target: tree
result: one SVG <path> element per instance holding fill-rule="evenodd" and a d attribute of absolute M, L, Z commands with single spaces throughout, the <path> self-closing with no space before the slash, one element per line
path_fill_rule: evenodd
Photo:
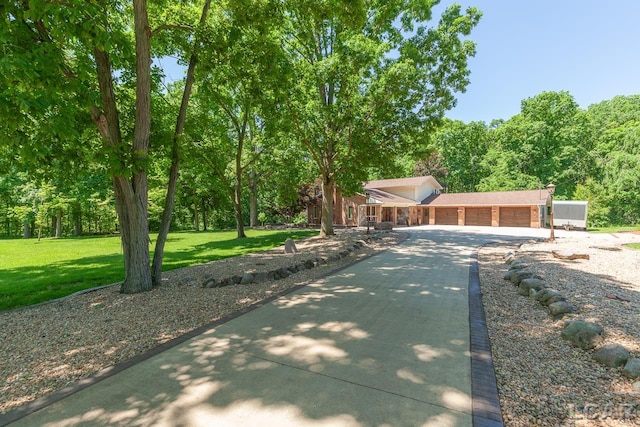
<path fill-rule="evenodd" d="M 208 28 L 207 36 L 212 48 L 202 54 L 202 65 L 200 69 L 199 104 L 208 113 L 211 130 L 204 157 L 228 189 L 234 208 L 238 238 L 245 237 L 242 202 L 243 198 L 243 178 L 261 155 L 266 151 L 273 140 L 268 134 L 275 115 L 276 104 L 287 73 L 280 46 L 280 35 L 277 28 L 276 2 L 262 2 L 224 2 L 219 6 L 225 11 L 216 15 L 215 23 Z"/>
<path fill-rule="evenodd" d="M 584 182 L 591 168 L 591 141 L 588 131 L 588 124 L 586 116 L 569 93 L 564 92 L 544 92 L 534 97 L 522 101 L 521 113 L 501 124 L 489 134 L 492 142 L 482 165 L 491 173 L 482 179 L 478 187 L 482 191 L 528 189 L 534 189 L 551 182 L 557 185 L 556 195 L 561 198 L 571 197 L 579 183 Z"/>
<path fill-rule="evenodd" d="M 442 167 L 448 172 L 440 183 L 446 186 L 448 192 L 474 192 L 480 181 L 486 174 L 481 162 L 488 150 L 488 130 L 485 124 L 481 122 L 464 123 L 460 121 L 453 121 L 447 120 L 442 127 L 435 132 L 432 139 L 432 143 L 435 149 L 442 157 Z"/>
<path fill-rule="evenodd" d="M 428 134 L 440 120 L 444 112 L 455 105 L 454 92 L 464 91 L 468 83 L 467 59 L 475 53 L 475 43 L 461 38 L 469 35 L 482 14 L 475 8 L 470 8 L 463 14 L 459 5 L 452 5 L 444 12 L 437 26 L 428 27 L 433 5 L 431 1 L 392 0 L 383 2 L 355 2 L 288 0 L 283 3 L 287 22 L 285 28 L 285 46 L 294 70 L 294 78 L 287 104 L 289 114 L 295 126 L 295 134 L 316 165 L 322 181 L 322 219 L 320 236 L 333 235 L 333 195 L 337 184 L 346 192 L 355 191 L 361 182 L 367 180 L 367 168 L 386 161 L 404 148 L 419 129 Z"/>
<path fill-rule="evenodd" d="M 5 77 L 0 88 L 3 100 L 8 100 L 2 111 L 3 119 L 14 112 L 8 131 L 14 136 L 29 128 L 31 117 L 46 119 L 54 116 L 57 124 L 67 117 L 74 117 L 79 110 L 88 110 L 102 138 L 104 151 L 108 155 L 122 242 L 125 270 L 125 278 L 121 287 L 121 292 L 130 293 L 151 289 L 151 274 L 149 266 L 146 165 L 151 121 L 150 97 L 151 87 L 151 58 L 149 25 L 145 0 L 133 0 L 133 16 L 125 14 L 125 5 L 116 0 L 97 3 L 71 1 L 59 4 L 35 0 L 27 3 L 14 1 L 4 4 L 0 10 L 6 23 L 1 33 L 6 54 L 0 68 Z M 127 116 L 127 108 L 118 108 L 118 99 L 126 101 L 128 94 L 125 90 L 118 95 L 114 81 L 113 63 L 124 81 L 133 73 L 134 103 L 132 116 Z M 121 127 L 121 118 L 126 118 L 126 127 Z M 58 130 L 63 134 L 65 126 L 57 126 Z M 33 144 L 39 150 L 43 145 Z"/>

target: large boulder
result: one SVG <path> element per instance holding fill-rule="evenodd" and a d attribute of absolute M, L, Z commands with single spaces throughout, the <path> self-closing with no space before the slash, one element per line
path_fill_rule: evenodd
<path fill-rule="evenodd" d="M 640 377 L 640 358 L 630 358 L 626 363 L 622 371 L 622 375 L 627 377 L 633 379 Z"/>
<path fill-rule="evenodd" d="M 285 239 L 284 249 L 284 253 L 287 254 L 292 254 L 297 253 L 297 248 L 294 241 L 290 238 Z"/>
<path fill-rule="evenodd" d="M 375 223 L 374 225 L 374 229 L 377 230 L 386 230 L 384 231 L 392 230 L 393 228 L 393 222 L 389 221 L 385 221 L 383 222 Z"/>
<path fill-rule="evenodd" d="M 585 350 L 589 350 L 594 348 L 602 342 L 604 330 L 601 325 L 594 323 L 581 320 L 575 320 L 573 321 L 567 321 L 561 335 L 562 338 L 569 341 L 575 347 L 581 348 Z"/>
<path fill-rule="evenodd" d="M 622 366 L 626 364 L 630 357 L 630 353 L 623 346 L 619 344 L 609 344 L 602 347 L 593 353 L 593 358 L 600 363 L 610 367 L 618 367 Z"/>
<path fill-rule="evenodd" d="M 518 287 L 518 293 L 523 296 L 529 296 L 532 289 L 538 291 L 545 287 L 545 283 L 543 280 L 535 278 L 526 278 L 528 279 L 523 279 L 520 283 Z"/>

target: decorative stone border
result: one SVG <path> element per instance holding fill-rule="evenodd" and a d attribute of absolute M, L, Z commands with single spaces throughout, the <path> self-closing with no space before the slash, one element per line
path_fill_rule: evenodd
<path fill-rule="evenodd" d="M 592 351 L 592 356 L 595 361 L 611 368 L 622 368 L 621 375 L 636 381 L 632 386 L 640 393 L 640 358 L 634 358 L 625 347 L 617 343 L 600 346 L 605 332 L 601 325 L 579 319 L 566 320 L 560 337 L 570 342 L 572 346 L 588 351 Z M 509 252 L 505 257 L 505 263 L 510 266 L 504 278 L 518 287 L 518 293 L 523 296 L 532 297 L 542 305 L 547 307 L 550 315 L 557 321 L 567 314 L 579 313 L 579 308 L 569 303 L 559 291 L 547 287 L 542 277 L 538 276 L 527 270 L 527 266 L 523 261 L 518 259 L 516 252 Z"/>
<path fill-rule="evenodd" d="M 380 239 L 380 236 L 370 236 L 362 240 L 355 241 L 352 245 L 338 251 L 326 257 L 318 257 L 311 256 L 305 260 L 298 261 L 288 267 L 284 267 L 272 270 L 253 270 L 244 272 L 242 275 L 237 275 L 221 277 L 210 276 L 206 278 L 202 284 L 203 288 L 218 288 L 236 285 L 246 285 L 254 283 L 260 283 L 283 279 L 302 271 L 331 263 L 347 257 L 355 253 L 361 248 L 371 241 Z"/>

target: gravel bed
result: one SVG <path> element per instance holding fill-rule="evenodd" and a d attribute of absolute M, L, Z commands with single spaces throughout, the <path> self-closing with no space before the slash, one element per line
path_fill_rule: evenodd
<path fill-rule="evenodd" d="M 119 294 L 119 286 L 109 287 L 47 304 L 0 313 L 0 413 L 6 412 L 96 373 L 105 368 L 121 362 L 190 331 L 285 290 L 313 279 L 394 245 L 405 236 L 402 232 L 372 233 L 379 238 L 369 242 L 348 257 L 311 269 L 301 271 L 285 279 L 257 284 L 230 286 L 212 289 L 201 287 L 208 277 L 228 277 L 250 271 L 266 271 L 289 266 L 313 256 L 327 257 L 366 237 L 363 231 L 353 230 L 337 230 L 337 235 L 327 239 L 311 238 L 296 242 L 298 254 L 284 254 L 283 246 L 270 251 L 236 257 L 163 273 L 163 285 L 147 293 L 130 295 Z"/>
<path fill-rule="evenodd" d="M 486 317 L 504 421 L 506 426 L 617 426 L 640 425 L 640 395 L 633 386 L 634 381 L 621 376 L 620 369 L 606 367 L 592 360 L 592 352 L 575 348 L 559 336 L 566 319 L 575 318 L 598 323 L 603 326 L 605 333 L 602 345 L 616 343 L 624 345 L 634 357 L 640 357 L 640 251 L 622 247 L 626 237 L 621 233 L 619 241 L 613 244 L 611 239 L 595 236 L 584 239 L 565 239 L 542 243 L 530 242 L 521 245 L 484 247 L 479 254 L 480 278 Z M 579 312 L 560 320 L 553 320 L 535 299 L 518 295 L 517 288 L 502 278 L 508 267 L 503 260 L 508 251 L 516 251 L 516 257 L 523 260 L 533 272 L 543 277 L 550 287 L 558 290 L 566 296 L 568 302 L 578 307 Z M 588 254 L 591 259 L 567 261 L 554 258 L 550 250 L 572 253 Z M 616 296 L 628 301 L 610 298 Z"/>

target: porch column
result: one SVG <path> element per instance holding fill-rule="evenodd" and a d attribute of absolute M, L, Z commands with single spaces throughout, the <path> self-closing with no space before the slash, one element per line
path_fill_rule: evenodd
<path fill-rule="evenodd" d="M 429 207 L 429 225 L 435 225 L 435 219 L 436 221 L 435 214 L 435 207 Z"/>
<path fill-rule="evenodd" d="M 492 226 L 494 227 L 498 227 L 499 225 L 499 213 L 500 209 L 499 206 L 492 206 L 492 212 L 491 216 L 492 220 Z"/>
<path fill-rule="evenodd" d="M 538 228 L 540 227 L 539 220 L 539 211 L 538 206 L 531 206 L 530 219 L 531 217 L 530 227 L 533 228 Z"/>
<path fill-rule="evenodd" d="M 465 216 L 466 210 L 465 212 L 465 207 L 458 207 L 457 214 L 458 212 L 458 225 L 460 226 L 464 226 L 465 224 Z"/>

